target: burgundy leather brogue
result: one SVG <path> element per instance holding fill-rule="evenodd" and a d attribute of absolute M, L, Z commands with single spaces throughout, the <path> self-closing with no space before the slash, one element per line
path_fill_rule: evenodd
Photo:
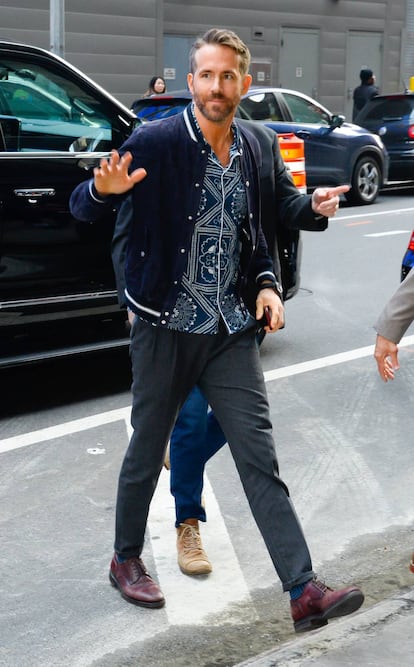
<path fill-rule="evenodd" d="M 109 577 L 111 584 L 118 588 L 123 598 L 129 602 L 143 607 L 158 608 L 164 606 L 165 600 L 160 588 L 151 577 L 147 571 L 141 559 L 137 557 L 133 557 L 121 563 L 119 563 L 115 555 L 111 562 Z"/>
<path fill-rule="evenodd" d="M 364 596 L 361 590 L 355 586 L 351 586 L 340 590 L 333 590 L 315 578 L 307 583 L 301 596 L 295 600 L 291 600 L 291 612 L 294 623 L 295 632 L 303 632 L 312 630 L 323 626 L 327 624 L 329 619 L 344 616 L 352 613 L 358 609 L 362 604 L 364 600 Z"/>

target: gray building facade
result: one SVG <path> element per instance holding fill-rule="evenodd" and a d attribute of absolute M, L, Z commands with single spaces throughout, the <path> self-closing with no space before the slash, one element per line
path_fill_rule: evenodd
<path fill-rule="evenodd" d="M 351 118 L 352 90 L 359 82 L 358 74 L 361 67 L 372 67 L 382 92 L 402 91 L 414 74 L 414 0 L 254 0 L 229 0 L 133 0 L 64 0 L 64 58 L 85 72 L 128 106 L 146 90 L 149 79 L 156 73 L 166 77 L 169 90 L 185 87 L 188 49 L 196 36 L 212 26 L 223 26 L 235 30 L 248 45 L 252 54 L 252 71 L 254 83 L 292 88 L 309 94 L 333 111 L 344 113 Z M 47 49 L 51 48 L 50 21 L 50 0 L 0 0 L 0 39 L 30 43 Z"/>

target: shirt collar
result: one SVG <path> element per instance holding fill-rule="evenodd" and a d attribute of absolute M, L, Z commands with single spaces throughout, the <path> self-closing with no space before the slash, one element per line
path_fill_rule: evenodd
<path fill-rule="evenodd" d="M 208 142 L 205 139 L 195 115 L 194 106 L 194 102 L 191 102 L 185 110 L 184 113 L 184 117 L 188 131 L 193 141 L 199 141 L 209 146 Z M 233 142 L 230 148 L 230 155 L 238 154 L 241 155 L 243 151 L 242 148 L 243 140 L 239 128 L 233 120 L 231 127 L 233 132 Z"/>

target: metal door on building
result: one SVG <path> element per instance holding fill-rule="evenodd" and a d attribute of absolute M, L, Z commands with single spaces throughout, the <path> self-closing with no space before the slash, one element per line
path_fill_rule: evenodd
<path fill-rule="evenodd" d="M 381 90 L 381 77 L 382 55 L 383 33 L 369 32 L 349 31 L 347 42 L 346 63 L 346 80 L 345 82 L 346 90 L 344 111 L 347 121 L 352 122 L 353 96 L 353 89 L 360 84 L 359 73 L 361 69 L 366 68 L 372 69 L 376 77 L 376 83 Z"/>
<path fill-rule="evenodd" d="M 187 35 L 164 35 L 163 46 L 163 60 L 164 64 L 163 73 L 167 86 L 167 91 L 187 89 L 187 75 L 189 71 L 189 53 L 196 37 Z"/>
<path fill-rule="evenodd" d="M 279 75 L 278 80 L 281 87 L 288 88 L 299 91 L 317 99 L 318 93 L 319 51 L 319 34 L 318 30 L 289 28 L 281 28 Z"/>

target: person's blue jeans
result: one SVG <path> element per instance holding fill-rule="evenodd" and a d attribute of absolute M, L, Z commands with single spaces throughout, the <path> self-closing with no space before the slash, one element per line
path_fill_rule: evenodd
<path fill-rule="evenodd" d="M 208 410 L 208 403 L 197 385 L 192 391 L 180 411 L 170 440 L 171 492 L 175 499 L 176 515 L 176 528 L 186 519 L 193 518 L 206 522 L 206 514 L 201 502 L 204 469 L 206 462 L 227 442 L 225 436 L 213 412 Z"/>

